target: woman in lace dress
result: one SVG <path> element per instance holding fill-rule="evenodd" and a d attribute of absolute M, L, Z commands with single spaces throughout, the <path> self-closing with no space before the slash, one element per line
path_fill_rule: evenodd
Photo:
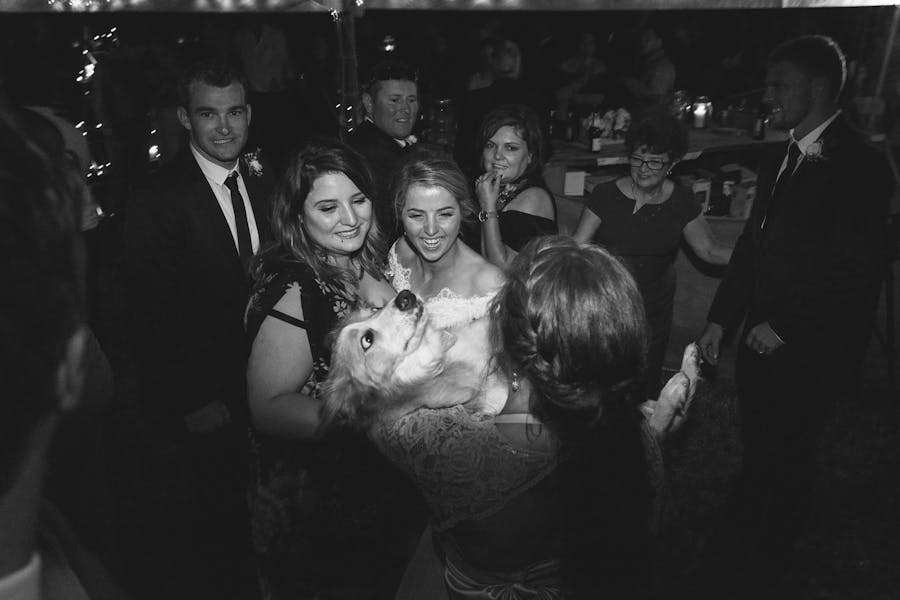
<path fill-rule="evenodd" d="M 482 174 L 476 179 L 475 188 L 480 208 L 478 219 L 481 223 L 481 252 L 491 263 L 503 268 L 508 264 L 528 241 L 538 236 L 558 233 L 555 200 L 543 181 L 545 144 L 539 120 L 533 109 L 523 105 L 504 105 L 490 112 L 483 121 L 480 133 Z"/>
<path fill-rule="evenodd" d="M 393 572 L 396 579 L 383 585 L 393 588 L 405 562 L 405 540 L 397 540 L 399 532 L 384 512 L 395 500 L 393 485 L 400 478 L 363 436 L 338 431 L 321 440 L 315 433 L 319 423 L 319 387 L 328 373 L 329 351 L 324 339 L 341 317 L 357 303 L 381 306 L 395 294 L 383 275 L 384 242 L 372 211 L 373 180 L 361 156 L 338 142 L 324 141 L 308 144 L 295 153 L 273 198 L 274 243 L 263 250 L 254 262 L 255 285 L 247 308 L 246 325 L 252 347 L 248 368 L 248 394 L 252 423 L 252 469 L 249 493 L 253 538 L 263 599 L 347 598 L 368 599 L 388 597 L 380 588 L 380 578 Z"/>
<path fill-rule="evenodd" d="M 508 401 L 501 414 L 491 419 L 477 419 L 460 407 L 418 410 L 370 432 L 383 453 L 415 480 L 431 511 L 431 524 L 405 573 L 397 599 L 430 598 L 470 599 L 641 598 L 647 591 L 652 504 L 661 480 L 660 440 L 677 422 L 676 411 L 685 410 L 697 378 L 695 355 L 667 385 L 648 421 L 643 418 L 631 393 L 642 369 L 647 346 L 646 326 L 639 291 L 624 265 L 604 250 L 559 236 L 547 236 L 528 243 L 510 266 L 507 279 L 491 306 L 491 336 L 498 364 L 510 381 Z"/>
<path fill-rule="evenodd" d="M 419 151 L 402 164 L 396 175 L 392 195 L 397 222 L 401 224 L 403 234 L 390 249 L 388 256 L 388 274 L 396 291 L 408 289 L 427 302 L 432 319 L 443 327 L 461 326 L 485 316 L 490 301 L 503 280 L 502 271 L 486 261 L 460 239 L 460 228 L 463 222 L 471 218 L 474 212 L 467 181 L 456 163 L 442 155 Z"/>

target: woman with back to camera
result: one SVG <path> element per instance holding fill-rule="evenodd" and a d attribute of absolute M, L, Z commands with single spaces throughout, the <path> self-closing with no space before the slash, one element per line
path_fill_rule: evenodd
<path fill-rule="evenodd" d="M 691 191 L 676 184 L 668 175 L 686 153 L 688 144 L 687 131 L 677 118 L 664 114 L 656 114 L 634 124 L 626 135 L 625 146 L 628 153 L 629 173 L 614 181 L 596 186 L 587 200 L 574 235 L 575 239 L 582 242 L 592 241 L 606 247 L 624 260 L 635 277 L 642 295 L 651 333 L 651 339 L 645 381 L 646 396 L 653 397 L 659 388 L 663 364 L 672 324 L 676 278 L 674 260 L 682 237 L 700 259 L 713 264 L 723 265 L 728 263 L 733 249 L 717 242 Z"/>
<path fill-rule="evenodd" d="M 273 198 L 273 243 L 260 253 L 253 265 L 255 284 L 246 312 L 246 328 L 252 344 L 248 367 L 248 397 L 252 423 L 252 472 L 249 492 L 253 540 L 264 599 L 331 597 L 366 599 L 384 598 L 391 571 L 397 576 L 405 558 L 401 540 L 395 539 L 404 532 L 384 516 L 387 505 L 395 500 L 393 472 L 363 436 L 339 432 L 316 440 L 321 401 L 316 397 L 328 371 L 330 355 L 325 336 L 354 305 L 382 306 L 396 294 L 383 275 L 384 242 L 370 202 L 375 185 L 362 156 L 339 142 L 320 139 L 296 150 Z"/>
<path fill-rule="evenodd" d="M 548 236 L 531 241 L 514 260 L 491 308 L 491 339 L 497 367 L 509 378 L 509 396 L 502 413 L 492 418 L 474 417 L 461 406 L 439 409 L 419 409 L 393 422 L 379 423 L 370 433 L 382 452 L 409 475 L 421 490 L 431 512 L 431 525 L 409 565 L 396 598 L 470 599 L 475 598 L 641 598 L 647 591 L 652 505 L 661 475 L 660 439 L 680 422 L 675 412 L 687 409 L 697 378 L 695 347 L 686 353 L 684 372 L 672 377 L 647 421 L 639 410 L 632 390 L 641 373 L 646 347 L 646 327 L 639 293 L 627 267 L 603 249 L 559 236 Z"/>
<path fill-rule="evenodd" d="M 492 111 L 485 118 L 480 129 L 481 166 L 484 172 L 476 179 L 475 188 L 481 211 L 477 214 L 481 225 L 481 253 L 493 264 L 503 268 L 529 240 L 540 235 L 558 233 L 555 201 L 544 183 L 542 174 L 546 149 L 539 119 L 532 109 L 523 105 L 505 105 Z"/>

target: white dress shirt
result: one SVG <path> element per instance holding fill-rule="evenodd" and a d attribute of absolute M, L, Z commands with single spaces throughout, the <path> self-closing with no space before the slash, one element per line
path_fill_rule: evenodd
<path fill-rule="evenodd" d="M 240 252 L 239 247 L 236 220 L 231 198 L 231 193 L 225 182 L 232 172 L 237 172 L 238 188 L 243 199 L 250 234 L 252 251 L 255 255 L 259 248 L 259 233 L 247 190 L 236 162 L 232 169 L 226 169 L 210 161 L 199 152 L 191 142 L 190 149 L 213 192 L 230 229 L 235 246 L 236 252 Z"/>
<path fill-rule="evenodd" d="M 843 112 L 839 108 L 837 111 L 802 138 L 797 141 L 794 136 L 794 129 L 789 130 L 790 140 L 798 145 L 800 152 L 795 170 L 804 160 L 807 151 L 812 144 L 817 141 L 828 126 Z M 787 165 L 787 155 L 785 155 L 776 177 L 776 182 Z"/>

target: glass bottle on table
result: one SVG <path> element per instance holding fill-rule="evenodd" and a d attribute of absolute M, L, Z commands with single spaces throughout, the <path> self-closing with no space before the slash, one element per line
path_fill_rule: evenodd
<path fill-rule="evenodd" d="M 597 107 L 595 105 L 590 116 L 589 126 L 586 133 L 589 148 L 591 152 L 599 152 L 602 148 L 602 130 L 600 126 L 601 117 Z"/>
<path fill-rule="evenodd" d="M 761 140 L 765 139 L 766 133 L 767 112 L 764 106 L 761 106 L 758 110 L 752 126 L 751 137 L 756 140 Z"/>

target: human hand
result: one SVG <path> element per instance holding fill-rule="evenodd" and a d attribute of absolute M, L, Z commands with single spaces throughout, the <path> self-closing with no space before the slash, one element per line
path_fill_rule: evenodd
<path fill-rule="evenodd" d="M 228 409 L 222 402 L 214 401 L 195 411 L 184 416 L 185 425 L 188 431 L 194 433 L 210 433 L 221 429 L 231 422 L 231 417 Z"/>
<path fill-rule="evenodd" d="M 657 401 L 649 401 L 642 405 L 642 409 L 647 417 L 651 428 L 661 437 L 678 429 L 682 426 L 686 419 L 695 394 L 700 377 L 699 366 L 699 349 L 696 343 L 692 343 L 685 348 L 680 371 L 671 377 L 661 391 Z"/>
<path fill-rule="evenodd" d="M 712 322 L 708 322 L 697 343 L 701 355 L 704 361 L 712 365 L 716 365 L 718 361 L 721 342 L 723 335 L 723 329 L 721 325 Z"/>
<path fill-rule="evenodd" d="M 784 345 L 784 343 L 767 321 L 756 325 L 751 329 L 746 338 L 745 342 L 749 348 L 761 355 L 769 355 L 779 348 Z"/>
<path fill-rule="evenodd" d="M 486 212 L 495 211 L 496 209 L 500 191 L 501 173 L 497 171 L 487 171 L 476 179 L 476 195 L 482 210 Z"/>

